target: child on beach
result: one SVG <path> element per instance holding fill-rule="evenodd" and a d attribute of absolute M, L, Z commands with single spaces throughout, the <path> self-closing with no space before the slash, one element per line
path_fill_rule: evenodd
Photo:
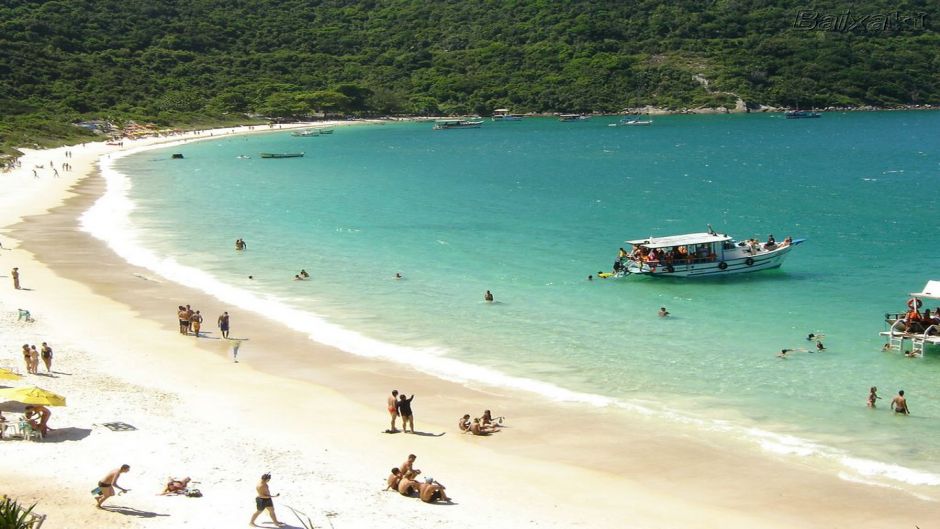
<path fill-rule="evenodd" d="M 870 389 L 870 393 L 867 400 L 867 406 L 871 408 L 876 408 L 876 400 L 882 398 L 877 395 L 877 387 L 873 386 Z"/>

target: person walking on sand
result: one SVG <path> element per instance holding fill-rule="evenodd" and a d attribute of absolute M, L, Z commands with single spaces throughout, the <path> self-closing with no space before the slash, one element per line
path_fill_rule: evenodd
<path fill-rule="evenodd" d="M 402 393 L 399 397 L 399 399 L 397 403 L 398 411 L 402 419 L 402 431 L 406 433 L 409 423 L 411 427 L 411 433 L 415 433 L 414 427 L 413 414 L 411 407 L 411 403 L 415 397 L 414 393 L 410 398 L 406 398 L 406 395 Z"/>
<path fill-rule="evenodd" d="M 199 310 L 197 310 L 191 317 L 191 322 L 192 328 L 194 333 L 197 338 L 200 336 L 200 332 L 201 326 L 203 319 Z"/>
<path fill-rule="evenodd" d="M 229 315 L 227 311 L 218 317 L 218 326 L 221 332 L 223 338 L 228 339 L 229 335 Z"/>
<path fill-rule="evenodd" d="M 13 281 L 14 288 L 17 289 L 21 289 L 20 282 L 20 275 L 17 267 L 13 267 L 11 272 L 11 276 Z"/>
<path fill-rule="evenodd" d="M 877 387 L 873 386 L 870 389 L 870 393 L 867 400 L 867 406 L 871 408 L 876 408 L 876 400 L 882 398 L 877 395 Z"/>
<path fill-rule="evenodd" d="M 188 335 L 191 332 L 192 328 L 192 318 L 195 312 L 191 308 L 191 306 L 187 304 L 185 307 L 186 313 L 186 318 L 185 320 L 187 324 L 187 328 L 186 329 Z"/>
<path fill-rule="evenodd" d="M 256 487 L 257 494 L 256 499 L 256 511 L 252 516 L 249 525 L 259 527 L 255 522 L 257 518 L 266 509 L 274 524 L 280 527 L 286 524 L 277 521 L 273 503 L 273 498 L 281 494 L 271 495 L 268 483 L 271 478 L 270 472 L 262 475 L 260 480 Z"/>
<path fill-rule="evenodd" d="M 51 372 L 51 368 L 53 356 L 53 352 L 51 347 L 44 341 L 41 348 L 40 355 L 45 365 L 47 372 Z"/>
<path fill-rule="evenodd" d="M 910 413 L 904 394 L 904 390 L 899 390 L 898 395 L 893 398 L 890 404 L 891 409 L 900 414 L 909 415 Z"/>
<path fill-rule="evenodd" d="M 103 479 L 98 482 L 98 486 L 96 490 L 100 491 L 96 498 L 98 509 L 102 508 L 102 503 L 110 497 L 114 495 L 114 488 L 119 488 L 123 492 L 127 492 L 128 489 L 119 486 L 117 482 L 120 475 L 129 471 L 130 470 L 130 466 L 124 463 L 120 468 L 113 470 L 106 475 Z"/>
<path fill-rule="evenodd" d="M 387 400 L 387 409 L 390 414 L 391 418 L 391 427 L 388 433 L 394 433 L 398 431 L 396 425 L 397 418 L 399 414 L 398 411 L 397 400 L 398 394 L 398 390 L 392 390 L 391 394 Z"/>

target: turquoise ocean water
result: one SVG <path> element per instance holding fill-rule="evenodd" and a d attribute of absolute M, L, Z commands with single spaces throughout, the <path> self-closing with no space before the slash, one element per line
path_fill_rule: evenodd
<path fill-rule="evenodd" d="M 830 114 L 815 120 L 785 120 L 779 115 L 657 117 L 652 127 L 608 127 L 612 117 L 565 124 L 549 118 L 487 124 L 475 130 L 432 131 L 429 122 L 341 127 L 331 136 L 296 138 L 287 132 L 219 138 L 125 157 L 108 169 L 110 206 L 130 215 L 115 214 L 97 231 L 135 260 L 181 282 L 200 285 L 230 302 L 274 314 L 317 339 L 356 353 L 425 365 L 430 373 L 474 385 L 483 380 L 563 399 L 645 413 L 748 440 L 777 456 L 813 458 L 847 478 L 937 491 L 940 477 L 940 353 L 920 360 L 881 351 L 884 312 L 902 310 L 908 294 L 940 276 L 940 203 L 940 114 L 933 112 Z M 707 223 L 737 238 L 807 238 L 777 271 L 713 280 L 630 278 L 587 281 L 587 275 L 609 269 L 624 239 L 704 231 Z M 780 348 L 810 348 L 806 334 L 824 332 L 827 351 L 777 359 Z M 914 414 L 904 419 L 886 411 L 889 399 L 905 388 Z M 304 159 L 265 160 L 258 153 L 305 151 Z M 868 410 L 863 404 L 871 385 L 880 387 L 880 409 Z M 232 245 L 239 236 L 248 242 L 248 252 L 236 253 Z M 310 281 L 291 281 L 301 267 L 311 273 Z M 486 289 L 493 291 L 497 304 L 481 302 Z M 673 317 L 657 318 L 658 307 L 667 306 Z M 170 151 L 184 153 L 185 160 L 169 160 Z"/>

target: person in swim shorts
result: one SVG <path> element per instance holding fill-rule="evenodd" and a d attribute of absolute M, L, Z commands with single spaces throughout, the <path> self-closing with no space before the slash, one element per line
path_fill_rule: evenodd
<path fill-rule="evenodd" d="M 272 498 L 281 494 L 271 495 L 268 484 L 271 478 L 270 473 L 264 473 L 256 487 L 257 494 L 256 499 L 256 511 L 252 516 L 249 525 L 259 527 L 255 524 L 256 518 L 266 509 L 274 524 L 280 527 L 286 524 L 277 521 Z"/>
<path fill-rule="evenodd" d="M 129 471 L 130 470 L 130 466 L 124 463 L 120 468 L 113 470 L 106 475 L 103 479 L 98 482 L 98 490 L 100 490 L 100 494 L 96 496 L 97 507 L 102 509 L 102 505 L 105 500 L 114 495 L 114 488 L 119 488 L 123 492 L 127 492 L 127 489 L 119 486 L 117 482 L 120 475 Z"/>

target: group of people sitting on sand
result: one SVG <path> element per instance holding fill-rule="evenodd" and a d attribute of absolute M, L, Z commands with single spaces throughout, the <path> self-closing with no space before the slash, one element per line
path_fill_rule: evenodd
<path fill-rule="evenodd" d="M 410 454 L 405 462 L 399 467 L 392 468 L 391 473 L 387 479 L 387 490 L 397 490 L 401 495 L 411 497 L 418 496 L 423 502 L 430 503 L 438 501 L 451 502 L 451 498 L 446 495 L 444 486 L 429 476 L 421 480 L 416 479 L 422 471 L 412 468 L 416 459 L 415 454 Z"/>
<path fill-rule="evenodd" d="M 470 414 L 466 414 L 458 420 L 458 427 L 464 433 L 470 433 L 474 435 L 485 436 L 499 431 L 500 426 L 504 418 L 502 417 L 493 418 L 490 410 L 485 410 L 480 418 L 474 418 L 471 423 Z"/>

